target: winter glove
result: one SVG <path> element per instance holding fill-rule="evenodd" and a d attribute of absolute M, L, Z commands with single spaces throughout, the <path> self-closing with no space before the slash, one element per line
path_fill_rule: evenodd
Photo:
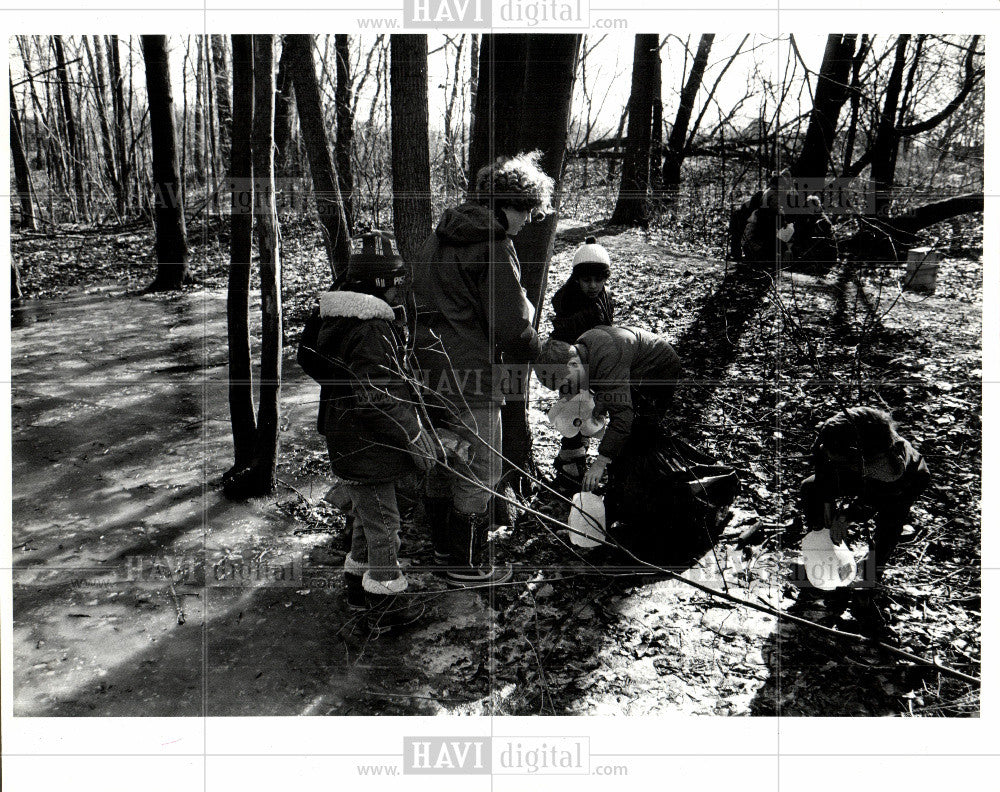
<path fill-rule="evenodd" d="M 410 455 L 418 469 L 422 472 L 428 472 L 433 468 L 438 459 L 442 457 L 439 447 L 432 437 L 421 427 L 416 437 L 411 440 L 411 446 Z"/>
<path fill-rule="evenodd" d="M 471 456 L 471 445 L 469 441 L 446 429 L 438 430 L 438 436 L 446 455 L 446 461 L 451 462 L 457 462 L 463 464 L 468 464 Z"/>

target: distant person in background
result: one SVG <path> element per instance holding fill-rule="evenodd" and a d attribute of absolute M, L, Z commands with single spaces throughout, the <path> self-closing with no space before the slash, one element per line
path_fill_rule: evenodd
<path fill-rule="evenodd" d="M 833 224 L 824 211 L 820 197 L 816 195 L 809 195 L 806 199 L 806 212 L 795 218 L 795 229 L 790 244 L 791 252 L 796 259 L 831 264 L 837 261 L 837 249 L 833 234 Z"/>
<path fill-rule="evenodd" d="M 501 448 L 501 407 L 504 402 L 501 364 L 531 363 L 541 348 L 533 323 L 534 310 L 520 281 L 520 266 L 512 239 L 530 221 L 551 212 L 552 179 L 539 168 L 540 151 L 501 158 L 478 171 L 470 202 L 446 210 L 413 264 L 413 283 L 417 314 L 415 351 L 436 430 L 456 433 L 471 444 L 467 469 L 460 472 L 440 464 L 428 475 L 425 507 L 437 559 L 447 583 L 454 587 L 482 587 L 504 582 L 512 577 L 510 568 L 497 568 L 485 559 L 491 517 L 487 509 L 500 477 L 501 460 L 495 451 Z"/>
<path fill-rule="evenodd" d="M 551 338 L 571 345 L 585 332 L 599 325 L 614 325 L 614 303 L 606 285 L 611 273 L 610 257 L 606 249 L 592 236 L 586 238 L 584 243 L 574 254 L 572 273 L 565 283 L 553 296 L 552 303 L 555 312 Z M 580 434 L 570 437 L 562 437 L 560 451 L 553 463 L 556 472 L 555 487 L 565 491 L 577 491 L 586 471 L 587 438 Z"/>

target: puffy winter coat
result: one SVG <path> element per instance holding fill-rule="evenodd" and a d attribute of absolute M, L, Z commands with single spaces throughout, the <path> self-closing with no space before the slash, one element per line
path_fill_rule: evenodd
<path fill-rule="evenodd" d="M 599 325 L 614 325 L 614 309 L 611 296 L 605 287 L 596 298 L 591 299 L 584 294 L 576 278 L 571 277 L 554 295 L 552 301 L 555 314 L 552 320 L 553 328 L 552 338 L 574 345 L 577 338 L 583 333 Z"/>
<path fill-rule="evenodd" d="M 341 478 L 358 482 L 393 481 L 418 469 L 407 450 L 418 434 L 420 425 L 414 405 L 414 394 L 404 359 L 405 338 L 391 306 L 375 296 L 348 291 L 322 293 L 318 315 L 311 318 L 304 331 L 298 354 L 299 364 L 321 385 L 318 430 L 328 438 L 333 472 Z"/>
<path fill-rule="evenodd" d="M 520 267 L 512 241 L 499 217 L 487 207 L 469 203 L 445 211 L 435 231 L 427 239 L 413 264 L 413 290 L 418 313 L 414 348 L 425 385 L 446 401 L 460 407 L 465 403 L 472 406 L 503 402 L 503 377 L 493 369 L 496 364 L 529 363 L 541 352 L 538 336 L 532 325 L 534 311 L 520 282 Z"/>
<path fill-rule="evenodd" d="M 609 414 L 609 423 L 598 450 L 604 456 L 614 458 L 620 453 L 631 431 L 635 414 L 632 391 L 647 385 L 669 385 L 678 378 L 681 369 L 679 356 L 665 338 L 640 328 L 599 326 L 581 335 L 576 342 L 581 359 L 588 371 L 590 391 L 594 394 L 595 414 Z"/>
<path fill-rule="evenodd" d="M 879 503 L 893 502 L 908 505 L 914 501 L 928 485 L 930 481 L 929 470 L 921 454 L 905 439 L 897 438 L 895 443 L 903 461 L 904 471 L 901 477 L 893 482 L 883 482 L 863 475 L 849 464 L 839 464 L 830 459 L 820 448 L 819 439 L 814 443 L 813 452 L 816 494 L 823 502 L 832 503 L 838 498 L 860 496 L 863 501 Z"/>

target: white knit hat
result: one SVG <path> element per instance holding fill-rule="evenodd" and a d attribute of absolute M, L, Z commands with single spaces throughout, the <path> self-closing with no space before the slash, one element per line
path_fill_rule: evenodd
<path fill-rule="evenodd" d="M 610 276 L 610 257 L 606 249 L 601 245 L 597 243 L 596 237 L 588 236 L 575 254 L 572 262 L 574 276 L 587 275 L 599 275 L 606 279 Z"/>

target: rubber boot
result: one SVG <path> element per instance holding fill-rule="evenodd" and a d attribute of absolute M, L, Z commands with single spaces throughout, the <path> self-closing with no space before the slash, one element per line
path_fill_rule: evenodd
<path fill-rule="evenodd" d="M 864 635 L 890 644 L 898 642 L 898 637 L 890 627 L 890 619 L 883 605 L 881 592 L 877 589 L 857 589 L 849 604 L 851 614 L 858 623 L 859 631 Z"/>
<path fill-rule="evenodd" d="M 344 577 L 347 603 L 350 610 L 364 610 L 367 606 L 361 575 L 345 572 Z"/>
<path fill-rule="evenodd" d="M 425 611 L 425 606 L 412 597 L 401 593 L 407 588 L 406 576 L 401 575 L 394 580 L 383 582 L 372 579 L 369 572 L 364 574 L 363 586 L 367 609 L 366 619 L 367 625 L 373 636 L 378 636 L 413 624 L 420 620 Z"/>
<path fill-rule="evenodd" d="M 448 540 L 448 523 L 451 510 L 451 498 L 425 497 L 424 502 L 425 515 L 428 523 L 434 555 L 434 563 L 439 566 L 445 566 L 449 563 Z"/>
<path fill-rule="evenodd" d="M 367 607 L 363 585 L 363 576 L 367 569 L 367 564 L 356 561 L 348 551 L 344 565 L 344 586 L 349 610 L 361 611 Z"/>
<path fill-rule="evenodd" d="M 496 568 L 483 560 L 490 520 L 488 512 L 480 514 L 461 514 L 452 509 L 448 523 L 449 555 L 449 566 L 444 575 L 446 583 L 453 588 L 469 588 L 486 587 L 510 581 L 513 569 L 508 565 Z"/>

